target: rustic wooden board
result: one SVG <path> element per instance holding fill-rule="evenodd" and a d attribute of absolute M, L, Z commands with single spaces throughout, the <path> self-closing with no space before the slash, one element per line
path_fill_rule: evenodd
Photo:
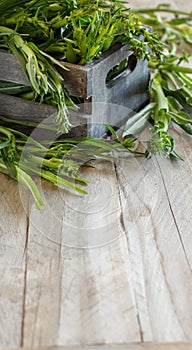
<path fill-rule="evenodd" d="M 0 320 L 0 346 L 20 347 L 22 343 L 23 310 L 25 295 L 25 284 L 26 262 L 26 248 L 28 233 L 28 220 L 22 205 L 19 199 L 19 194 L 16 182 L 6 176 L 1 174 L 0 177 L 0 193 L 1 197 L 0 212 L 1 223 L 0 226 Z M 25 196 L 24 201 L 27 208 L 27 199 Z"/>
<path fill-rule="evenodd" d="M 6 52 L 0 52 L 0 63 L 1 61 L 0 68 L 0 79 L 3 80 L 18 83 L 28 86 L 30 86 L 29 81 L 26 75 L 19 62 L 15 57 L 15 56 L 11 54 L 7 54 Z"/>
<path fill-rule="evenodd" d="M 117 165 L 117 174 L 120 188 L 123 218 L 126 231 L 132 269 L 137 308 L 144 341 L 164 342 L 169 341 L 192 341 L 192 320 L 191 316 L 192 306 L 192 274 L 190 262 L 192 246 L 191 233 L 191 213 L 190 209 L 184 230 L 183 222 L 186 217 L 186 206 L 191 207 L 192 189 L 189 185 L 182 196 L 180 191 L 184 190 L 187 181 L 191 184 L 191 164 L 187 159 L 185 163 L 179 162 L 172 163 L 167 159 L 149 160 L 147 163 L 144 159 L 137 162 L 134 158 L 129 165 L 125 163 Z M 191 150 L 191 138 L 186 139 L 187 148 Z M 175 134 L 179 149 L 183 141 Z M 185 238 L 188 248 L 184 247 L 181 236 Z M 184 184 L 178 185 L 185 176 Z M 183 195 L 188 191 L 187 197 Z"/>
<path fill-rule="evenodd" d="M 143 341 L 148 342 L 191 341 L 192 280 L 191 275 L 191 214 L 185 221 L 187 207 L 191 213 L 191 137 L 181 138 L 177 130 L 173 132 L 179 149 L 184 152 L 185 162 L 171 162 L 166 159 L 148 160 L 131 158 L 129 163 L 117 162 L 115 170 L 111 163 L 98 163 L 96 169 L 84 169 L 82 173 L 93 183 L 89 188 L 89 196 L 82 198 L 43 182 L 42 188 L 46 204 L 46 209 L 42 216 L 32 205 L 29 223 L 17 197 L 17 185 L 5 176 L 1 176 L 1 194 L 3 198 L 1 209 L 1 257 L 0 273 L 1 313 L 5 318 L 0 333 L 0 346 L 51 346 L 55 344 L 69 346 L 73 344 L 94 344 L 129 343 Z M 22 199 L 25 203 L 26 197 L 25 193 Z M 28 239 L 26 248 L 26 231 Z"/>
<path fill-rule="evenodd" d="M 191 350 L 192 348 L 192 343 L 180 343 L 176 342 L 178 343 L 153 343 L 127 344 L 117 345 L 101 346 L 103 345 L 95 346 L 94 345 L 88 346 L 77 346 L 73 347 L 69 346 L 70 347 L 60 346 L 46 346 L 35 348 L 32 349 L 37 350 L 35 349 L 41 350 L 92 350 Z M 4 349 L 0 347 L 0 350 L 13 350 L 13 349 L 9 348 Z M 31 348 L 26 347 L 21 350 L 28 350 Z M 14 349 L 15 350 L 20 350 L 22 349 L 20 348 L 14 348 Z"/>
<path fill-rule="evenodd" d="M 174 341 L 191 340 L 191 294 L 191 268 L 192 264 L 191 245 L 192 210 L 191 205 L 192 192 L 191 187 L 191 152 L 192 148 L 191 137 L 184 136 L 180 139 L 181 132 L 174 131 L 178 147 L 185 158 L 185 163 L 171 163 L 167 160 L 159 158 L 155 161 L 132 161 L 134 166 L 117 163 L 116 174 L 111 167 L 107 173 L 117 193 L 119 184 L 120 196 L 115 194 L 112 202 L 109 207 L 114 210 L 114 217 L 119 224 L 119 214 L 122 210 L 121 223 L 125 226 L 127 241 L 123 235 L 108 245 L 87 250 L 66 247 L 57 243 L 67 236 L 63 232 L 69 224 L 71 233 L 72 222 L 81 228 L 86 224 L 90 229 L 91 212 L 86 217 L 86 222 L 77 217 L 70 208 L 76 199 L 68 193 L 56 190 L 50 185 L 43 183 L 47 204 L 58 215 L 53 220 L 48 207 L 41 218 L 33 206 L 30 216 L 31 221 L 27 223 L 27 218 L 17 197 L 16 183 L 1 174 L 0 179 L 1 202 L 0 251 L 0 349 L 30 349 L 19 346 L 32 344 L 41 350 L 166 350 L 192 350 L 192 343 L 183 342 L 164 343 L 168 340 Z M 91 170 L 86 174 L 91 180 L 96 179 L 99 185 L 102 172 L 91 174 Z M 81 230 L 80 243 L 86 238 L 86 231 Z M 181 6 L 189 10 L 189 2 L 183 1 Z M 172 0 L 173 5 L 181 7 L 179 0 Z M 140 0 L 134 0 L 133 6 L 142 5 Z M 133 344 L 124 342 L 140 342 L 141 339 L 148 343 Z M 93 191 L 90 199 L 95 200 L 97 191 Z M 113 218 L 107 214 L 102 220 L 108 220 Z M 92 341 L 92 345 L 84 346 L 83 341 L 88 342 Z M 93 342 L 110 345 L 93 346 Z M 46 234 L 40 233 L 42 227 L 46 227 Z M 29 232 L 29 242 L 26 242 L 26 232 Z M 94 225 L 99 215 L 98 211 L 95 215 Z M 108 194 L 106 182 L 103 191 Z M 147 0 L 145 6 L 154 5 Z M 111 345 L 114 340 L 122 344 Z M 70 346 L 71 342 L 76 342 L 78 346 Z M 113 232 L 120 227 L 114 225 Z M 160 340 L 162 343 L 148 342 Z M 102 193 L 98 202 L 101 203 Z M 82 211 L 87 207 L 83 204 Z M 106 207 L 102 214 L 107 213 Z"/>
<path fill-rule="evenodd" d="M 0 115 L 10 119 L 30 122 L 39 123 L 43 123 L 49 125 L 53 125 L 55 117 L 56 117 L 57 111 L 56 107 L 27 100 L 14 96 L 0 94 Z M 71 129 L 74 130 L 77 126 L 80 130 L 83 126 L 84 130 L 84 136 L 87 134 L 86 129 L 87 119 L 84 113 L 79 112 L 81 111 L 76 112 L 73 110 L 69 110 L 69 117 L 73 128 Z"/>
<path fill-rule="evenodd" d="M 82 348 L 81 349 L 94 350 L 191 350 L 192 348 L 192 343 L 166 343 L 168 344 L 163 343 L 159 344 L 155 343 L 147 344 L 141 343 L 143 344 L 132 344 L 116 345 L 104 346 L 100 346 L 80 347 Z M 76 350 L 80 349 L 81 348 L 76 347 L 67 347 L 69 348 L 63 347 L 58 347 L 46 348 L 46 347 L 41 350 Z"/>
<path fill-rule="evenodd" d="M 189 265 L 189 266 L 192 271 L 192 228 L 191 224 L 192 202 L 192 158 L 191 146 L 192 142 L 192 137 L 186 134 L 179 127 L 176 129 L 174 129 L 174 133 L 176 142 L 176 147 L 179 154 L 183 157 L 184 161 L 179 167 L 177 162 L 169 163 L 171 162 L 163 162 L 160 158 L 159 162 L 159 166 L 161 170 L 162 177 L 165 185 L 167 196 L 175 222 L 178 232 L 182 247 Z"/>
<path fill-rule="evenodd" d="M 140 340 L 140 336 L 136 312 L 126 240 L 121 227 L 117 184 L 112 165 L 108 163 L 101 163 L 97 168 L 85 171 L 84 175 L 91 179 L 93 186 L 90 195 L 86 198 L 79 198 L 75 195 L 64 192 L 58 192 L 46 184 L 45 189 L 47 208 L 42 217 L 34 208 L 31 213 L 28 252 L 28 267 L 24 325 L 24 346 L 36 346 L 56 344 L 84 344 L 120 342 L 131 342 Z M 93 219 L 94 226 L 98 222 L 97 228 L 94 233 L 91 223 Z M 101 235 L 97 245 L 97 237 L 91 237 L 96 233 Z M 91 201 L 97 190 L 95 202 L 90 206 Z M 104 198 L 107 189 L 109 198 Z M 80 249 L 81 245 L 88 247 Z M 74 245 L 76 248 L 69 247 Z M 120 237 L 116 237 L 117 233 Z"/>
<path fill-rule="evenodd" d="M 83 66 L 75 65 L 68 62 L 64 62 L 64 63 L 61 62 L 62 65 L 67 68 L 67 70 L 63 70 L 59 68 L 58 69 L 60 73 L 63 77 L 64 79 L 64 83 L 71 95 L 76 96 L 78 96 L 87 99 L 93 95 L 92 86 L 92 74 L 93 70 L 91 65 L 87 65 Z"/>

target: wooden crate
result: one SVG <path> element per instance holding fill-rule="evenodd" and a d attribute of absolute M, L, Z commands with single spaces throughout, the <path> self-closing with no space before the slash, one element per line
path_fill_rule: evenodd
<path fill-rule="evenodd" d="M 62 64 L 66 66 L 69 70 L 59 70 L 64 78 L 64 83 L 71 95 L 82 98 L 83 104 L 78 112 L 70 111 L 68 115 L 73 126 L 71 135 L 88 135 L 94 137 L 102 137 L 107 132 L 103 124 L 107 123 L 115 127 L 119 127 L 124 124 L 133 111 L 137 111 L 149 101 L 148 85 L 149 79 L 149 71 L 147 61 L 138 61 L 132 54 L 128 46 L 115 45 L 98 59 L 92 63 L 82 66 L 72 64 L 64 62 Z M 15 118 L 19 120 L 26 120 L 30 121 L 41 122 L 46 118 L 56 114 L 56 108 L 54 107 L 32 101 L 25 100 L 18 97 L 5 95 L 0 94 L 0 111 L 1 115 L 11 118 Z M 0 52 L 0 59 L 2 64 L 0 66 L 0 80 L 8 80 L 28 86 L 29 82 L 15 56 L 4 52 Z M 127 68 L 117 76 L 108 85 L 105 81 L 110 70 L 126 58 L 130 60 Z"/>

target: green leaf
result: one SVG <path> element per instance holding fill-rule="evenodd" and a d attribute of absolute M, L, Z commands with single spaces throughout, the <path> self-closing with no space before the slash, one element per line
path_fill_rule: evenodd
<path fill-rule="evenodd" d="M 166 80 L 169 90 L 174 91 L 180 90 L 183 86 L 184 84 L 178 73 L 174 72 L 163 71 L 163 74 L 166 79 Z"/>
<path fill-rule="evenodd" d="M 0 3 L 0 16 L 6 15 L 4 14 L 12 8 L 14 9 L 15 7 L 23 4 L 26 3 L 26 0 L 1 0 Z"/>
<path fill-rule="evenodd" d="M 177 123 L 187 134 L 192 135 L 192 125 L 190 124 L 181 124 Z"/>
<path fill-rule="evenodd" d="M 119 143 L 121 143 L 117 134 L 113 128 L 108 124 L 104 124 L 104 125 L 110 132 L 114 137 L 115 141 Z"/>
<path fill-rule="evenodd" d="M 126 124 L 123 134 L 123 138 L 124 137 L 127 135 L 131 134 L 135 135 L 139 133 L 144 129 L 147 124 L 147 120 L 151 113 L 154 109 L 156 105 L 157 104 L 153 102 L 152 104 L 152 102 L 145 107 L 139 112 L 130 118 L 129 119 Z"/>
<path fill-rule="evenodd" d="M 191 77 L 190 77 L 183 73 L 179 73 L 179 75 L 185 85 L 192 90 L 192 81 Z"/>
<path fill-rule="evenodd" d="M 172 96 L 167 96 L 168 103 L 171 111 L 173 110 L 174 111 L 181 111 L 179 110 L 183 109 L 183 107 L 179 102 L 176 97 Z"/>
<path fill-rule="evenodd" d="M 10 140 L 9 139 L 3 142 L 0 142 L 0 150 L 7 147 L 10 143 Z"/>
<path fill-rule="evenodd" d="M 68 62 L 72 63 L 74 64 L 78 62 L 78 60 L 75 50 L 73 48 L 72 44 L 69 42 L 67 42 L 66 57 Z"/>
<path fill-rule="evenodd" d="M 168 111 L 169 107 L 168 106 L 168 101 L 164 93 L 161 85 L 159 81 L 159 77 L 157 77 L 153 79 L 151 86 L 152 90 L 154 94 L 154 99 L 157 104 L 157 113 L 162 110 L 167 111 Z"/>
<path fill-rule="evenodd" d="M 41 169 L 41 176 L 45 179 L 55 184 L 55 185 L 70 189 L 74 190 L 82 194 L 87 194 L 87 192 L 79 187 L 75 185 L 71 182 L 63 178 L 62 177 L 48 171 Z"/>
<path fill-rule="evenodd" d="M 41 212 L 44 206 L 44 202 L 41 196 L 37 187 L 31 177 L 32 176 L 30 176 L 18 166 L 16 165 L 15 167 L 17 175 L 16 179 L 23 185 L 29 189 L 35 200 L 37 209 L 39 209 Z"/>
<path fill-rule="evenodd" d="M 177 113 L 169 112 L 169 113 L 172 119 L 176 122 L 180 124 L 192 124 L 192 117 L 188 114 L 184 112 L 181 111 Z"/>

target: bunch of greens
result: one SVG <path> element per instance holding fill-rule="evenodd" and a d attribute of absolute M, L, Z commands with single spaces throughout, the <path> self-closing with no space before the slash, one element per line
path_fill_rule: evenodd
<path fill-rule="evenodd" d="M 4 48 L 9 48 L 14 55 L 15 55 L 22 66 L 29 79 L 34 93 L 32 97 L 39 97 L 40 102 L 49 101 L 50 104 L 57 105 L 58 111 L 55 122 L 60 132 L 65 133 L 69 131 L 69 122 L 67 116 L 67 106 L 75 107 L 68 93 L 63 84 L 63 79 L 54 66 L 58 66 L 63 69 L 65 68 L 56 60 L 52 56 L 48 55 L 42 51 L 33 43 L 24 41 L 21 35 L 17 34 L 14 30 L 0 25 L 0 46 Z"/>
<path fill-rule="evenodd" d="M 152 27 L 154 32 L 158 34 L 159 39 L 165 44 L 166 44 L 169 54 L 178 54 L 178 49 L 182 47 L 186 44 L 190 46 L 192 45 L 192 29 L 191 25 L 192 21 L 192 12 L 187 12 L 171 8 L 169 4 L 161 4 L 155 8 L 144 8 L 132 9 L 132 10 L 138 18 L 140 22 L 148 26 Z"/>
<path fill-rule="evenodd" d="M 187 133 L 192 135 L 192 78 L 191 80 L 192 69 L 188 64 L 186 67 L 186 62 L 189 63 L 190 55 L 185 51 L 180 54 L 180 49 L 184 42 L 187 45 L 185 49 L 191 51 L 192 41 L 192 29 L 191 25 L 192 17 L 192 13 L 188 13 L 181 11 L 172 9 L 167 5 L 161 5 L 154 9 L 135 9 L 134 11 L 141 22 L 151 26 L 158 35 L 159 39 L 164 45 L 164 51 L 159 58 L 152 54 L 149 61 L 149 66 L 151 70 L 151 75 L 149 87 L 151 102 L 137 114 L 133 118 L 128 121 L 124 131 L 124 136 L 131 133 L 136 134 L 145 126 L 147 120 L 152 126 L 152 131 L 151 136 L 147 143 L 147 148 L 145 154 L 146 158 L 158 153 L 162 153 L 168 156 L 181 157 L 174 151 L 174 139 L 170 134 L 170 127 L 171 123 L 177 124 Z M 163 15 L 166 11 L 169 15 L 167 18 Z"/>
<path fill-rule="evenodd" d="M 0 0 L 0 48 L 7 49 L 11 51 L 17 58 L 22 66 L 28 77 L 33 91 L 32 95 L 35 100 L 47 103 L 57 105 L 58 109 L 58 113 L 55 122 L 60 132 L 64 133 L 68 132 L 70 125 L 70 120 L 68 120 L 68 108 L 75 108 L 74 104 L 65 88 L 62 76 L 57 72 L 56 65 L 63 69 L 65 67 L 59 63 L 58 58 L 72 63 L 81 64 L 85 64 L 100 56 L 103 52 L 116 43 L 128 44 L 138 58 L 149 57 L 148 46 L 156 55 L 160 55 L 161 49 L 161 45 L 155 34 L 149 32 L 141 25 L 136 17 L 121 2 L 113 0 L 108 1 L 104 0 L 71 0 L 55 2 L 51 0 L 37 0 L 25 1 Z M 29 94 L 22 96 L 29 98 Z M 142 34 L 143 40 L 139 40 Z"/>
<path fill-rule="evenodd" d="M 35 43 L 39 49 L 58 59 L 66 60 L 69 62 L 79 64 L 85 64 L 98 57 L 116 43 L 129 44 L 131 49 L 135 53 L 137 57 L 149 57 L 148 47 L 159 56 L 161 50 L 161 46 L 154 33 L 149 33 L 138 20 L 136 16 L 121 2 L 117 0 L 112 0 L 108 1 L 104 0 L 71 0 L 55 2 L 51 0 L 39 0 L 25 1 L 23 4 L 15 1 L 7 0 L 1 0 L 0 2 L 7 3 L 7 9 L 0 13 L 0 24 L 8 27 L 24 36 L 26 41 Z M 138 39 L 142 34 L 143 40 Z"/>
<path fill-rule="evenodd" d="M 31 83 L 31 89 L 0 81 L 0 92 L 14 94 L 18 92 L 22 96 L 58 106 L 58 113 L 54 125 L 62 133 L 66 133 L 70 127 L 70 120 L 68 120 L 68 108 L 75 108 L 74 104 L 65 87 L 65 82 L 56 67 L 65 68 L 58 60 L 79 64 L 85 64 L 98 57 L 116 43 L 129 44 L 130 48 L 138 59 L 147 59 L 152 73 L 149 86 L 151 102 L 127 122 L 123 135 L 125 139 L 121 142 L 112 128 L 107 126 L 114 138 L 114 142 L 107 140 L 98 140 L 87 138 L 75 139 L 59 139 L 51 143 L 46 140 L 39 142 L 14 129 L 14 123 L 11 121 L 11 128 L 4 125 L 10 121 L 0 118 L 0 171 L 9 175 L 29 188 L 35 199 L 38 208 L 42 208 L 43 202 L 38 190 L 31 176 L 38 175 L 54 183 L 82 193 L 87 193 L 79 186 L 88 183 L 79 176 L 79 167 L 84 164 L 89 165 L 89 161 L 98 157 L 109 158 L 120 157 L 121 152 L 133 152 L 135 144 L 135 136 L 126 137 L 130 134 L 137 134 L 139 130 L 146 125 L 146 121 L 151 123 L 152 132 L 144 155 L 148 157 L 157 153 L 179 157 L 174 150 L 174 138 L 169 134 L 172 121 L 192 135 L 192 80 L 190 76 L 192 69 L 181 64 L 189 58 L 187 53 L 178 54 L 178 50 L 184 41 L 189 47 L 192 42 L 191 20 L 192 15 L 181 11 L 172 10 L 167 6 L 160 6 L 155 9 L 136 9 L 132 10 L 126 7 L 123 2 L 116 0 L 62 0 L 55 2 L 51 0 L 0 0 L 0 48 L 11 51 L 18 59 Z M 117 67 L 117 71 L 124 69 L 126 62 Z M 169 18 L 162 16 L 161 12 L 169 14 Z M 150 32 L 146 26 L 152 27 L 154 31 Z M 116 74 L 116 70 L 112 74 Z"/>
<path fill-rule="evenodd" d="M 25 135 L 25 134 L 12 128 L 14 123 L 5 118 L 0 117 L 0 121 L 2 125 L 6 122 L 11 124 L 11 127 L 0 126 L 0 172 L 10 176 L 29 189 L 35 200 L 37 208 L 41 210 L 44 205 L 43 200 L 35 183 L 32 177 L 39 176 L 57 185 L 77 192 L 83 194 L 88 193 L 79 185 L 87 185 L 88 181 L 80 177 L 79 172 L 80 166 L 92 166 L 90 161 L 96 159 L 112 159 L 125 157 L 125 152 L 130 153 L 135 145 L 135 140 L 132 136 L 122 143 L 117 137 L 115 141 L 108 139 L 94 139 L 86 137 L 57 139 L 57 138 L 45 140 L 39 142 L 33 138 Z M 111 127 L 106 125 L 109 129 Z"/>

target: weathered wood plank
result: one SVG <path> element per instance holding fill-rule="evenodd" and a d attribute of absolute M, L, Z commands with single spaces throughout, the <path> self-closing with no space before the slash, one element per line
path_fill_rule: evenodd
<path fill-rule="evenodd" d="M 0 70 L 0 79 L 3 80 L 18 83 L 28 86 L 30 86 L 29 80 L 28 79 L 26 75 L 19 62 L 14 55 L 10 54 L 8 54 L 5 52 L 0 52 L 0 63 L 1 61 Z"/>
<path fill-rule="evenodd" d="M 192 202 L 192 136 L 188 135 L 179 128 L 174 129 L 174 135 L 177 151 L 183 158 L 185 162 L 166 162 L 159 159 L 159 166 L 161 169 L 161 173 L 165 186 L 169 203 L 170 208 L 175 222 L 184 252 L 189 265 L 192 271 L 192 228 L 191 224 Z"/>
<path fill-rule="evenodd" d="M 89 334 L 100 329 L 96 323 L 107 321 L 107 334 L 113 331 L 115 337 L 120 334 L 113 330 L 122 315 L 122 319 L 119 328 L 126 339 L 125 328 L 129 318 L 126 311 L 124 318 L 122 311 L 126 299 L 127 306 L 132 299 L 134 316 L 136 312 L 135 303 L 139 314 L 140 330 L 144 332 L 142 336 L 144 340 L 157 339 L 191 339 L 190 331 L 191 327 L 191 237 L 191 139 L 185 136 L 179 144 L 186 157 L 186 162 L 170 165 L 169 161 L 158 159 L 159 163 L 148 162 L 148 166 L 137 164 L 131 173 L 131 166 L 118 170 L 118 174 L 121 178 L 122 207 L 124 208 L 124 218 L 127 209 L 128 253 L 126 243 L 115 241 L 110 244 L 110 249 L 106 247 L 89 251 L 66 248 L 50 241 L 52 233 L 52 239 L 60 240 L 56 232 L 61 232 L 61 226 L 46 213 L 42 219 L 33 211 L 31 215 L 30 247 L 27 251 L 29 256 L 29 265 L 27 277 L 27 288 L 31 290 L 26 299 L 24 338 L 27 344 L 55 344 L 55 339 L 66 342 L 67 334 L 64 332 L 70 331 L 69 336 L 76 340 L 81 338 L 80 322 Z M 24 238 L 23 233 L 26 229 L 25 220 L 17 200 L 17 193 L 14 189 L 13 201 L 7 194 L 7 189 L 12 187 L 12 180 L 5 181 L 2 175 L 0 184 L 2 203 L 0 207 L 1 220 L 0 239 L 0 262 L 0 346 L 18 348 L 22 341 L 22 311 L 25 267 Z M 192 343 L 149 343 L 147 344 L 129 344 L 102 346 L 50 346 L 36 347 L 42 350 L 76 350 L 80 349 L 99 350 L 192 350 Z M 52 186 L 45 185 L 47 202 L 51 208 L 61 205 L 60 218 L 65 208 L 63 196 L 61 200 Z M 42 236 L 34 225 L 42 227 L 46 223 L 48 239 Z M 101 295 L 96 313 L 94 307 L 94 302 L 97 297 L 94 290 Z M 152 6 L 160 1 L 146 1 L 144 6 Z M 140 0 L 129 1 L 129 5 L 142 5 Z M 183 1 L 182 8 L 189 9 L 189 2 Z M 78 309 L 80 317 L 74 318 L 74 308 Z M 122 279 L 122 291 L 118 286 L 120 274 Z M 173 6 L 180 5 L 179 0 L 172 0 Z M 113 288 L 111 294 L 106 286 L 111 284 Z M 72 317 L 77 323 L 67 322 Z M 80 297 L 84 302 L 84 306 L 80 306 Z M 71 224 L 69 213 L 67 224 Z M 131 178 L 135 176 L 135 186 Z M 113 274 L 115 282 L 111 282 Z M 135 175 L 141 171 L 141 176 Z M 114 310 L 113 315 L 109 310 Z M 77 330 L 73 329 L 78 324 Z M 110 272 L 113 268 L 115 272 Z"/>
<path fill-rule="evenodd" d="M 52 124 L 57 113 L 57 108 L 49 105 L 23 99 L 15 96 L 0 94 L 0 112 L 1 116 L 5 116 L 11 118 L 9 119 L 14 119 L 24 121 L 30 121 L 36 123 L 44 122 L 47 124 Z M 87 123 L 87 119 L 84 113 L 72 111 L 71 109 L 69 112 L 70 121 L 74 128 L 76 126 L 80 126 Z"/>
<path fill-rule="evenodd" d="M 28 225 L 27 217 L 19 198 L 19 192 L 16 182 L 6 176 L 0 174 L 0 193 L 1 197 L 0 212 L 1 223 L 0 230 L 0 321 L 0 347 L 5 346 L 9 346 L 16 347 L 21 345 L 22 339 L 23 304 L 24 302 L 25 277 L 26 265 L 26 244 Z M 27 206 L 27 198 L 26 201 Z"/>
<path fill-rule="evenodd" d="M 62 346 L 46 346 L 35 348 L 32 349 L 37 350 L 35 349 L 41 350 L 81 350 L 79 349 L 86 350 L 192 350 L 192 343 L 180 343 L 176 342 L 178 343 L 152 343 L 128 344 L 111 345 L 107 346 L 101 346 L 103 345 L 96 346 L 92 345 L 88 346 L 66 346 L 68 347 Z M 14 349 L 15 350 L 28 350 L 31 348 L 26 347 L 24 348 L 14 348 Z M 0 350 L 13 350 L 13 349 L 9 348 L 4 349 L 0 347 Z"/>
<path fill-rule="evenodd" d="M 117 184 L 112 163 L 98 163 L 96 169 L 91 169 L 84 171 L 84 175 L 91 180 L 88 196 L 82 198 L 75 194 L 54 190 L 52 186 L 44 185 L 46 204 L 46 209 L 42 217 L 33 207 L 30 217 L 30 223 L 28 257 L 28 266 L 24 326 L 24 346 L 35 346 L 59 344 L 67 346 L 71 344 L 91 344 L 133 342 L 141 340 L 137 319 L 127 245 L 120 219 L 121 214 L 119 204 Z"/>
<path fill-rule="evenodd" d="M 58 68 L 58 70 L 63 77 L 64 79 L 64 83 L 70 94 L 74 96 L 78 96 L 86 99 L 92 96 L 93 93 L 92 88 L 92 73 L 93 71 L 91 65 L 80 66 L 78 65 L 72 64 L 68 62 L 61 62 L 62 65 L 68 69 L 66 70 L 65 70 Z"/>
<path fill-rule="evenodd" d="M 1 106 L 0 112 L 2 116 L 10 117 L 12 119 L 17 119 L 23 121 L 31 121 L 40 123 L 41 122 L 47 118 L 53 117 L 53 121 L 57 113 L 57 109 L 54 107 L 49 105 L 37 103 L 38 102 L 26 100 L 15 96 L 0 94 L 0 108 Z"/>
<path fill-rule="evenodd" d="M 175 341 L 192 341 L 192 335 L 191 331 L 192 327 L 191 310 L 192 312 L 192 278 L 191 267 L 188 260 L 191 256 L 192 244 L 190 237 L 192 221 L 191 215 L 188 216 L 188 229 L 187 233 L 177 225 L 175 217 L 177 215 L 186 218 L 186 205 L 181 205 L 184 200 L 184 196 L 179 197 L 180 190 L 179 187 L 180 175 L 185 173 L 186 177 L 186 181 L 190 181 L 191 170 L 189 164 L 180 162 L 171 164 L 169 160 L 163 159 L 156 161 L 137 160 L 133 158 L 132 162 L 128 165 L 119 163 L 117 166 L 117 173 L 120 189 L 124 224 L 126 230 L 136 298 L 136 302 L 140 323 L 144 341 L 154 341 L 158 342 Z M 188 255 L 183 248 L 181 235 L 188 236 Z M 189 192 L 189 196 L 186 203 L 190 203 L 191 186 L 188 188 Z M 191 149 L 191 143 L 188 139 L 188 148 Z M 175 209 L 175 216 L 172 207 L 172 202 Z M 168 193 L 173 193 L 169 199 Z M 177 180 L 172 182 L 174 176 Z M 170 186 L 168 192 L 166 186 Z M 182 185 L 183 190 L 186 185 Z M 159 169 L 159 161 L 161 165 Z"/>
<path fill-rule="evenodd" d="M 64 268 L 69 271 L 68 277 L 63 275 L 62 282 L 64 293 L 62 292 L 59 340 L 59 344 L 69 344 L 76 343 L 89 344 L 93 343 L 97 344 L 102 343 L 116 343 L 124 341 L 132 341 L 140 338 L 135 309 L 133 291 L 131 285 L 131 276 L 127 253 L 125 238 L 123 238 L 107 246 L 84 253 L 75 258 L 73 253 L 73 265 L 69 260 L 64 264 Z"/>

